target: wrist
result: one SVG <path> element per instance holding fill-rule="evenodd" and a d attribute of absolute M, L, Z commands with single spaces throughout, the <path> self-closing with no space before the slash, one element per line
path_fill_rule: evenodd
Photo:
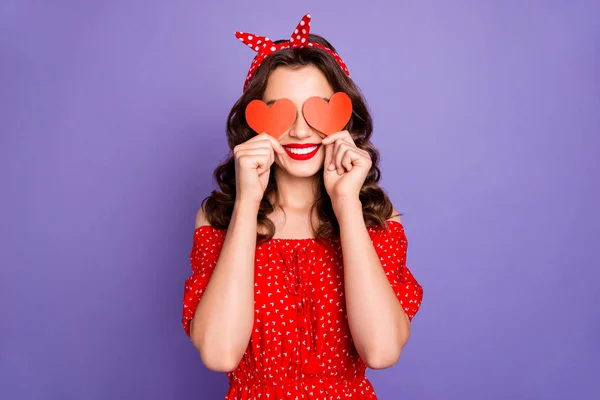
<path fill-rule="evenodd" d="M 355 215 L 360 215 L 362 219 L 362 203 L 358 197 L 337 197 L 331 200 L 333 210 L 338 220 L 345 217 Z"/>
<path fill-rule="evenodd" d="M 260 200 L 245 198 L 236 198 L 234 204 L 234 208 L 233 212 L 236 214 L 252 214 L 256 215 L 260 207 Z"/>

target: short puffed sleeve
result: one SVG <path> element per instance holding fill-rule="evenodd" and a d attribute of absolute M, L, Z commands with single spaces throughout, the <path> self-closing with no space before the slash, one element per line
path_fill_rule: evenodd
<path fill-rule="evenodd" d="M 406 264 L 407 252 L 407 240 L 403 226 L 400 222 L 393 220 L 389 220 L 387 229 L 381 228 L 377 228 L 371 236 L 372 241 L 386 275 L 399 301 L 410 321 L 416 315 L 420 308 L 423 296 L 423 288 L 414 277 Z"/>
<path fill-rule="evenodd" d="M 186 334 L 190 336 L 190 324 L 195 314 L 196 309 L 207 286 L 218 259 L 223 244 L 225 231 L 216 229 L 210 226 L 204 225 L 195 229 L 190 257 L 191 275 L 185 280 L 184 291 L 182 321 Z"/>

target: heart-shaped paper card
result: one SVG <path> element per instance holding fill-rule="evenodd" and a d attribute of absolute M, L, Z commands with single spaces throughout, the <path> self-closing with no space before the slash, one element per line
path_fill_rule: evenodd
<path fill-rule="evenodd" d="M 245 113 L 246 120 L 249 126 L 258 134 L 265 133 L 277 138 L 289 129 L 293 124 L 297 116 L 296 105 L 290 99 L 281 98 L 276 101 L 269 107 L 266 103 L 261 100 L 254 100 L 250 102 L 246 108 Z"/>
<path fill-rule="evenodd" d="M 330 98 L 329 102 L 320 97 L 312 97 L 305 101 L 303 108 L 303 114 L 306 121 L 315 129 L 326 135 L 341 131 L 348 123 L 352 115 L 352 103 L 350 98 L 345 92 L 337 92 Z"/>

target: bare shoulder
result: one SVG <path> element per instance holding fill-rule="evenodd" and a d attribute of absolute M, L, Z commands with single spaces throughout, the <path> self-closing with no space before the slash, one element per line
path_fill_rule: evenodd
<path fill-rule="evenodd" d="M 210 225 L 210 224 L 207 218 L 203 207 L 200 207 L 196 214 L 195 221 L 195 227 L 196 229 L 202 226 L 206 226 Z"/>
<path fill-rule="evenodd" d="M 388 221 L 395 221 L 401 223 L 402 223 L 400 216 L 400 214 L 394 207 L 393 210 L 392 214 L 388 219 Z"/>

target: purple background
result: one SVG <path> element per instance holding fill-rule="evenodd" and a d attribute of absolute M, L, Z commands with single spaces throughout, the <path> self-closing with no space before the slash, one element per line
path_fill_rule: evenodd
<path fill-rule="evenodd" d="M 394 1 L 380 2 L 346 1 L 249 2 L 227 1 L 49 1 L 0 1 L 0 129 L 2 209 L 0 292 L 0 399 L 221 399 L 226 390 L 226 376 L 205 370 L 180 324 L 183 283 L 190 271 L 188 261 L 195 212 L 212 187 L 212 170 L 227 152 L 224 129 L 226 114 L 239 95 L 253 53 L 234 38 L 234 31 L 243 30 L 276 38 L 287 37 L 305 12 L 313 14 L 312 30 L 332 40 L 368 99 L 375 118 L 374 142 L 382 151 L 383 184 L 403 216 L 409 240 L 408 264 L 425 289 L 425 300 L 400 363 L 388 370 L 368 372 L 381 399 L 600 399 L 599 245 L 600 233 L 600 7 L 596 1 Z"/>

